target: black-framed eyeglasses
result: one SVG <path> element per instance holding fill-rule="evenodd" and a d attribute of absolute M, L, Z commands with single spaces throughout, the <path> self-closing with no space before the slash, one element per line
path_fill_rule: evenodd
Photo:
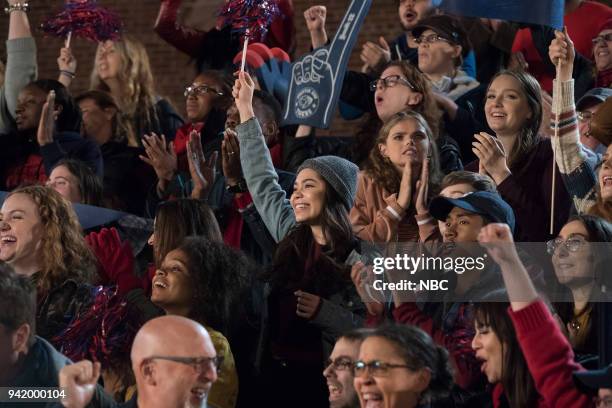
<path fill-rule="evenodd" d="M 391 369 L 402 368 L 413 370 L 411 366 L 403 364 L 397 364 L 385 363 L 377 360 L 367 363 L 361 360 L 355 362 L 354 367 L 354 375 L 357 377 L 362 376 L 368 370 L 370 374 L 374 377 L 385 377 L 389 375 Z"/>
<path fill-rule="evenodd" d="M 198 374 L 201 374 L 209 369 L 214 369 L 218 374 L 221 370 L 221 367 L 223 363 L 224 359 L 222 356 L 208 357 L 190 357 L 168 356 L 162 356 L 157 355 L 151 356 L 142 361 L 147 362 L 157 359 L 175 362 L 191 366 Z"/>
<path fill-rule="evenodd" d="M 207 93 L 211 93 L 218 96 L 222 96 L 225 94 L 207 85 L 202 85 L 196 86 L 190 85 L 185 88 L 184 95 L 186 97 L 203 95 Z"/>
<path fill-rule="evenodd" d="M 415 43 L 419 45 L 423 43 L 432 44 L 436 42 L 441 41 L 449 43 L 451 43 L 451 41 L 437 34 L 431 34 L 427 35 L 422 35 L 419 37 L 414 39 Z"/>
<path fill-rule="evenodd" d="M 345 371 L 352 370 L 354 367 L 354 362 L 352 359 L 344 357 L 340 357 L 338 358 L 333 360 L 329 359 L 325 361 L 325 367 L 327 368 L 331 366 L 335 370 L 341 371 Z"/>
<path fill-rule="evenodd" d="M 565 241 L 561 238 L 556 238 L 547 242 L 547 251 L 549 255 L 553 255 L 559 247 L 564 246 L 567 251 L 572 252 L 576 252 L 581 249 L 583 245 L 587 242 L 585 238 L 579 237 L 571 237 Z"/>
<path fill-rule="evenodd" d="M 370 83 L 370 90 L 375 92 L 379 85 L 380 85 L 382 89 L 394 87 L 399 84 L 402 84 L 408 87 L 415 92 L 415 87 L 406 79 L 398 75 L 391 75 L 384 78 L 380 78 L 375 80 Z"/>
<path fill-rule="evenodd" d="M 612 33 L 606 33 L 608 34 L 600 35 L 599 35 L 593 38 L 592 41 L 593 46 L 597 45 L 600 42 L 612 42 Z"/>
<path fill-rule="evenodd" d="M 592 119 L 593 113 L 590 111 L 579 111 L 577 114 L 579 121 L 583 122 L 588 121 L 589 121 Z"/>

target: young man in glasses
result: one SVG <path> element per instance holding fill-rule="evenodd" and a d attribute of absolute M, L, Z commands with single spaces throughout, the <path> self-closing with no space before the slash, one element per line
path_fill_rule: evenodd
<path fill-rule="evenodd" d="M 329 400 L 330 408 L 359 408 L 359 400 L 353 384 L 354 376 L 354 364 L 358 358 L 361 344 L 366 336 L 366 332 L 362 330 L 356 330 L 345 334 L 337 340 L 328 361 L 326 362 L 323 374 L 326 380 L 329 391 Z"/>
<path fill-rule="evenodd" d="M 418 67 L 430 80 L 434 90 L 445 95 L 454 100 L 480 85 L 477 81 L 461 69 L 464 59 L 472 48 L 466 33 L 461 24 L 456 18 L 446 15 L 434 15 L 421 21 L 418 26 L 413 29 L 412 33 L 418 46 Z"/>
<path fill-rule="evenodd" d="M 137 392 L 131 400 L 121 406 L 95 388 L 100 372 L 100 365 L 86 360 L 64 367 L 60 372 L 60 386 L 65 390 L 66 396 L 61 402 L 67 408 L 83 408 L 95 397 L 94 405 L 108 407 L 174 408 L 195 407 L 206 408 L 207 398 L 212 385 L 217 379 L 217 372 L 221 364 L 209 335 L 202 325 L 187 318 L 176 316 L 163 316 L 149 321 L 138 331 L 133 343 L 131 353 L 132 368 L 136 380 Z"/>

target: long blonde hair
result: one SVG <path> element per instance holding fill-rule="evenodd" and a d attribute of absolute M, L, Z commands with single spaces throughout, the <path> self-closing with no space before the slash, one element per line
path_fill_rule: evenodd
<path fill-rule="evenodd" d="M 16 189 L 9 194 L 7 198 L 16 194 L 25 194 L 37 205 L 44 234 L 41 238 L 41 265 L 40 276 L 37 282 L 37 288 L 42 295 L 51 289 L 60 285 L 69 278 L 79 282 L 93 282 L 96 265 L 95 257 L 84 240 L 79 222 L 71 204 L 53 189 L 45 186 L 35 185 Z"/>
<path fill-rule="evenodd" d="M 141 42 L 125 34 L 119 41 L 113 42 L 115 49 L 119 54 L 121 63 L 117 79 L 122 85 L 123 93 L 122 100 L 116 99 L 122 114 L 126 116 L 135 125 L 135 130 L 138 138 L 143 130 L 151 129 L 158 119 L 152 115 L 156 101 L 156 95 L 152 70 L 146 49 Z M 99 76 L 96 63 L 94 65 L 90 78 L 90 89 L 110 92 L 110 89 Z M 98 50 L 103 45 L 99 43 Z"/>
<path fill-rule="evenodd" d="M 413 120 L 424 129 L 429 143 L 429 191 L 430 195 L 436 192 L 442 178 L 439 161 L 439 155 L 434 135 L 424 117 L 416 111 L 410 110 L 399 112 L 392 116 L 383 126 L 379 132 L 374 146 L 370 152 L 370 156 L 364 167 L 367 174 L 380 184 L 390 193 L 395 193 L 399 192 L 401 176 L 389 159 L 383 156 L 378 147 L 381 144 L 385 144 L 392 128 L 401 122 L 408 120 Z"/>

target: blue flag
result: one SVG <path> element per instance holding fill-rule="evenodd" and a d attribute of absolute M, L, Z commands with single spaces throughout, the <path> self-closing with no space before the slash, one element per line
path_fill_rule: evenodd
<path fill-rule="evenodd" d="M 466 16 L 498 19 L 524 23 L 528 23 L 549 26 L 559 30 L 563 30 L 564 0 L 434 0 L 433 3 L 443 10 L 453 14 Z"/>

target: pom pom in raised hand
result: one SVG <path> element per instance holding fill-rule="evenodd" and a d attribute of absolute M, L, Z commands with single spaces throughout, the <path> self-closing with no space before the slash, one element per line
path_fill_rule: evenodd
<path fill-rule="evenodd" d="M 42 31 L 49 35 L 64 38 L 70 34 L 96 42 L 102 42 L 108 40 L 119 40 L 122 27 L 122 23 L 118 15 L 98 5 L 96 0 L 70 0 L 66 2 L 63 10 L 53 17 L 41 24 Z"/>
<path fill-rule="evenodd" d="M 223 26 L 231 25 L 233 33 L 239 34 L 251 42 L 259 42 L 263 41 L 270 25 L 274 18 L 280 15 L 280 10 L 276 0 L 230 0 L 222 6 L 218 16 L 223 17 Z"/>

